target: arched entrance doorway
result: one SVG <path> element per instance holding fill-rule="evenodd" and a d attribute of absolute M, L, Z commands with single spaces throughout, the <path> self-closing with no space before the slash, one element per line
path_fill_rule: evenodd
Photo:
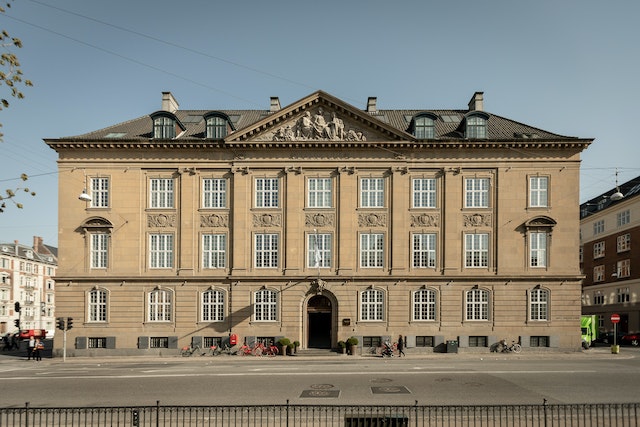
<path fill-rule="evenodd" d="M 309 299 L 307 306 L 308 330 L 308 348 L 318 348 L 329 349 L 332 345 L 332 313 L 333 307 L 330 299 L 323 295 L 316 295 Z"/>

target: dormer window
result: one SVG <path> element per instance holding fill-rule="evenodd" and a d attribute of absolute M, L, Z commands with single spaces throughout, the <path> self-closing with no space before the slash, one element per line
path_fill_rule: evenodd
<path fill-rule="evenodd" d="M 476 114 L 467 117 L 466 122 L 465 137 L 471 139 L 483 139 L 487 138 L 487 118 L 482 115 Z"/>
<path fill-rule="evenodd" d="M 175 129 L 175 121 L 169 117 L 162 116 L 154 118 L 154 139 L 171 139 L 175 138 L 176 134 Z"/>
<path fill-rule="evenodd" d="M 413 123 L 413 135 L 418 139 L 431 139 L 435 138 L 435 118 L 427 115 L 420 115 L 415 117 Z"/>
<path fill-rule="evenodd" d="M 223 117 L 217 116 L 209 116 L 206 120 L 206 135 L 207 139 L 220 139 L 224 138 L 227 134 L 227 121 Z"/>

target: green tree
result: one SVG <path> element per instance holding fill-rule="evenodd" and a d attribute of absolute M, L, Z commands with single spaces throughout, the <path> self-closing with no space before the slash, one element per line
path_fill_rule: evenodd
<path fill-rule="evenodd" d="M 2 50 L 0 56 L 0 90 L 4 93 L 7 89 L 11 97 L 19 99 L 25 98 L 21 88 L 32 86 L 32 82 L 28 79 L 24 79 L 20 63 L 16 54 L 14 53 L 15 49 L 23 48 L 20 38 L 12 37 L 5 29 L 0 32 L 0 49 Z M 26 188 L 5 189 L 5 195 L 0 195 L 0 213 L 2 213 L 6 207 L 6 200 L 11 200 L 17 208 L 23 208 L 22 204 L 15 201 L 16 193 L 21 190 L 35 196 L 35 193 Z M 0 110 L 9 107 L 10 103 L 5 97 L 0 97 Z M 6 9 L 11 7 L 10 2 L 6 2 L 5 7 L 0 6 L 0 13 L 5 13 Z M 27 175 L 23 173 L 20 178 L 23 182 L 29 179 Z M 0 131 L 0 142 L 2 141 L 3 135 Z"/>

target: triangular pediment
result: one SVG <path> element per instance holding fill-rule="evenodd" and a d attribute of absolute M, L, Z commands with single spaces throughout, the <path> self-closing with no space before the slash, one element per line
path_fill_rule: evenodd
<path fill-rule="evenodd" d="M 321 91 L 318 91 L 273 113 L 267 117 L 247 127 L 227 136 L 224 141 L 230 145 L 238 144 L 257 143 L 263 144 L 270 143 L 289 143 L 300 145 L 321 143 L 326 144 L 361 144 L 369 142 L 414 141 L 412 134 L 402 132 L 372 115 Z"/>

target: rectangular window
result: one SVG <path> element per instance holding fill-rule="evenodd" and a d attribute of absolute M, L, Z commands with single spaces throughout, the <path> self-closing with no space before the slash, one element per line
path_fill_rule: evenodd
<path fill-rule="evenodd" d="M 331 234 L 315 234 L 308 234 L 307 267 L 310 268 L 331 268 Z"/>
<path fill-rule="evenodd" d="M 255 234 L 255 268 L 278 268 L 278 262 L 279 238 L 278 234 Z"/>
<path fill-rule="evenodd" d="M 621 252 L 628 251 L 631 249 L 631 238 L 629 233 L 626 234 L 622 235 L 621 235 L 617 237 L 617 252 Z"/>
<path fill-rule="evenodd" d="M 174 180 L 171 178 L 156 178 L 150 180 L 150 208 L 174 208 Z"/>
<path fill-rule="evenodd" d="M 279 205 L 279 182 L 277 178 L 258 178 L 255 180 L 256 200 L 256 207 L 261 208 L 277 208 Z"/>
<path fill-rule="evenodd" d="M 260 290 L 254 294 L 254 308 L 255 312 L 254 317 L 255 321 L 277 321 L 277 296 L 276 292 L 269 290 Z"/>
<path fill-rule="evenodd" d="M 416 178 L 412 180 L 412 190 L 413 208 L 436 208 L 436 178 Z"/>
<path fill-rule="evenodd" d="M 467 292 L 466 297 L 466 320 L 470 321 L 479 320 L 489 320 L 489 292 L 481 289 L 474 289 Z"/>
<path fill-rule="evenodd" d="M 595 259 L 600 258 L 605 256 L 605 241 L 602 241 L 594 243 L 593 250 L 593 258 Z"/>
<path fill-rule="evenodd" d="M 227 180 L 222 178 L 207 178 L 202 181 L 203 187 L 203 208 L 212 209 L 217 209 L 226 208 L 227 192 Z"/>
<path fill-rule="evenodd" d="M 627 210 L 620 212 L 617 213 L 617 227 L 620 227 L 625 225 L 629 223 L 630 221 L 630 210 L 627 209 Z"/>
<path fill-rule="evenodd" d="M 203 264 L 203 268 L 207 269 L 222 268 L 226 268 L 226 235 L 222 234 L 204 234 L 202 242 Z"/>
<path fill-rule="evenodd" d="M 221 337 L 212 337 L 207 336 L 203 337 L 203 348 L 212 348 L 210 347 L 222 348 L 222 344 L 223 338 Z"/>
<path fill-rule="evenodd" d="M 92 290 L 89 294 L 89 322 L 107 322 L 107 291 L 98 289 L 96 290 Z"/>
<path fill-rule="evenodd" d="M 529 184 L 529 207 L 548 207 L 548 177 L 530 177 Z"/>
<path fill-rule="evenodd" d="M 530 320 L 535 321 L 548 321 L 548 291 L 543 289 L 533 289 L 530 293 Z"/>
<path fill-rule="evenodd" d="M 547 233 L 531 233 L 529 237 L 530 237 L 530 267 L 546 267 L 547 253 Z"/>
<path fill-rule="evenodd" d="M 617 275 L 617 278 L 626 278 L 630 277 L 631 261 L 630 259 L 624 259 L 626 260 L 621 260 L 617 262 L 617 267 L 616 271 Z"/>
<path fill-rule="evenodd" d="M 599 265 L 594 267 L 593 272 L 593 278 L 594 282 L 600 282 L 604 281 L 605 271 L 604 265 Z"/>
<path fill-rule="evenodd" d="M 618 288 L 616 289 L 617 297 L 617 303 L 625 303 L 630 301 L 630 291 L 628 287 L 624 287 L 626 288 Z"/>
<path fill-rule="evenodd" d="M 309 208 L 328 208 L 332 207 L 332 182 L 331 178 L 308 178 L 308 197 L 307 202 Z"/>
<path fill-rule="evenodd" d="M 100 178 L 91 178 L 91 198 L 92 198 L 90 206 L 96 208 L 109 207 L 109 178 L 104 177 Z"/>
<path fill-rule="evenodd" d="M 169 346 L 169 341 L 168 337 L 150 337 L 149 343 L 149 347 L 152 348 L 168 348 Z"/>
<path fill-rule="evenodd" d="M 593 223 L 593 234 L 596 235 L 604 232 L 604 220 L 599 220 Z"/>
<path fill-rule="evenodd" d="M 219 322 L 224 320 L 224 296 L 223 292 L 215 290 L 210 290 L 202 293 L 202 321 L 207 322 Z"/>
<path fill-rule="evenodd" d="M 106 337 L 89 337 L 88 340 L 87 345 L 88 343 L 88 348 L 96 349 L 97 348 L 106 348 L 106 344 L 107 340 Z"/>
<path fill-rule="evenodd" d="M 91 268 L 96 269 L 102 269 L 107 268 L 108 264 L 108 254 L 109 234 L 90 234 L 91 254 L 90 260 L 91 264 Z"/>
<path fill-rule="evenodd" d="M 383 234 L 360 234 L 360 267 L 365 268 L 379 268 L 383 267 L 384 243 L 384 238 Z"/>
<path fill-rule="evenodd" d="M 173 235 L 169 234 L 152 234 L 150 237 L 150 268 L 173 268 Z"/>
<path fill-rule="evenodd" d="M 490 181 L 489 178 L 465 178 L 465 208 L 485 208 L 489 207 L 489 185 Z"/>
<path fill-rule="evenodd" d="M 413 292 L 413 321 L 434 321 L 436 312 L 436 293 L 432 290 L 425 289 Z"/>
<path fill-rule="evenodd" d="M 469 336 L 469 347 L 487 347 L 487 337 L 485 336 Z"/>
<path fill-rule="evenodd" d="M 383 321 L 383 291 L 372 289 L 367 289 L 361 293 L 360 317 L 362 321 Z"/>
<path fill-rule="evenodd" d="M 360 181 L 360 206 L 364 208 L 384 207 L 384 178 L 362 178 Z"/>
<path fill-rule="evenodd" d="M 465 234 L 465 267 L 470 268 L 479 268 L 488 267 L 488 258 L 489 238 L 489 234 Z"/>
<path fill-rule="evenodd" d="M 413 268 L 435 268 L 436 264 L 436 234 L 429 233 L 431 234 L 413 234 Z"/>
<path fill-rule="evenodd" d="M 530 336 L 530 347 L 548 347 L 549 345 L 549 337 L 547 336 Z"/>
<path fill-rule="evenodd" d="M 432 336 L 416 336 L 416 347 L 433 347 L 434 345 L 434 337 Z"/>
<path fill-rule="evenodd" d="M 595 306 L 596 305 L 602 305 L 605 303 L 604 294 L 603 295 L 602 291 L 595 291 L 594 294 L 593 298 Z"/>

